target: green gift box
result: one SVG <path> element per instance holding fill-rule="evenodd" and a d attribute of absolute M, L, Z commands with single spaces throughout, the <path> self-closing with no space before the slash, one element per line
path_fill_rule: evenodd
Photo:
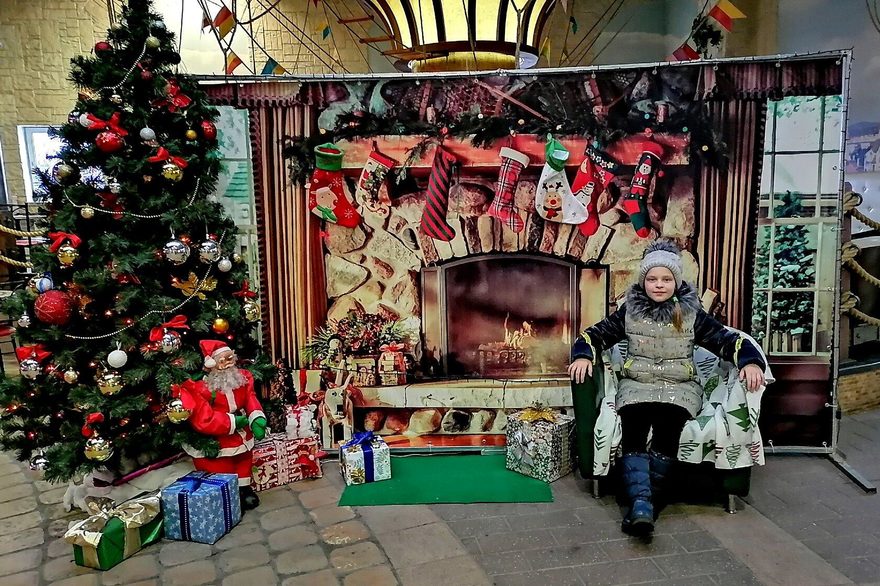
<path fill-rule="evenodd" d="M 64 537 L 74 548 L 74 558 L 77 565 L 104 570 L 110 569 L 148 544 L 158 541 L 162 537 L 163 525 L 160 501 L 157 493 L 146 496 L 136 497 L 116 506 L 111 499 L 101 498 L 88 501 L 87 506 L 92 514 L 87 518 L 74 524 L 69 528 Z"/>

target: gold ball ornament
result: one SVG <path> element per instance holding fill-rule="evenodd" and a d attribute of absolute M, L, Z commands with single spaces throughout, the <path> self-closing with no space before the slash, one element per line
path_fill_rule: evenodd
<path fill-rule="evenodd" d="M 197 132 L 192 129 L 190 129 L 186 131 L 185 136 L 187 140 L 192 141 L 196 140 L 198 136 Z"/>
<path fill-rule="evenodd" d="M 161 173 L 164 178 L 170 181 L 175 182 L 179 182 L 183 177 L 183 170 L 177 165 L 173 163 L 169 162 L 163 165 Z"/>
<path fill-rule="evenodd" d="M 222 334 L 226 333 L 229 329 L 230 325 L 226 319 L 218 317 L 213 321 L 212 328 L 213 331 L 218 334 Z"/>
<path fill-rule="evenodd" d="M 105 461 L 111 458 L 114 451 L 112 442 L 99 436 L 93 436 L 87 439 L 84 450 L 84 454 L 88 459 L 101 462 Z"/>
<path fill-rule="evenodd" d="M 238 253 L 235 253 L 232 258 L 233 262 L 238 263 L 242 263 L 243 259 L 242 255 Z"/>
<path fill-rule="evenodd" d="M 80 215 L 85 219 L 92 219 L 95 214 L 95 209 L 89 206 L 84 206 L 80 211 Z"/>
<path fill-rule="evenodd" d="M 243 309 L 244 315 L 247 321 L 251 322 L 255 322 L 260 320 L 261 314 L 260 304 L 252 299 L 246 299 L 243 305 Z"/>
<path fill-rule="evenodd" d="M 191 411 L 185 408 L 181 398 L 175 398 L 169 402 L 166 408 L 166 414 L 170 422 L 177 424 L 184 422 L 190 417 Z"/>
<path fill-rule="evenodd" d="M 96 382 L 101 393 L 105 396 L 112 396 L 118 393 L 124 387 L 124 383 L 121 374 L 112 370 L 108 370 L 98 375 Z"/>
<path fill-rule="evenodd" d="M 65 244 L 60 246 L 56 254 L 57 257 L 61 265 L 68 267 L 73 265 L 76 260 L 79 256 L 78 250 L 69 244 Z"/>
<path fill-rule="evenodd" d="M 69 369 L 64 372 L 63 377 L 66 383 L 71 384 L 76 384 L 78 380 L 79 375 L 77 371 L 73 369 Z"/>
<path fill-rule="evenodd" d="M 151 35 L 146 38 L 145 43 L 147 48 L 152 49 L 157 49 L 160 45 L 160 40 L 156 37 Z"/>

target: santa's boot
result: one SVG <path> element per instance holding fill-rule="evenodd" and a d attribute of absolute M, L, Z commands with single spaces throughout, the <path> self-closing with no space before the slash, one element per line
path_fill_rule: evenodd
<path fill-rule="evenodd" d="M 241 486 L 239 489 L 241 505 L 243 510 L 251 510 L 260 505 L 260 501 L 256 493 L 251 486 Z"/>
<path fill-rule="evenodd" d="M 622 523 L 622 530 L 626 533 L 633 535 L 646 535 L 652 533 L 654 518 L 650 478 L 650 467 L 648 453 L 630 453 L 622 456 L 622 478 L 627 497 L 630 504 L 630 508 Z"/>
<path fill-rule="evenodd" d="M 660 453 L 649 451 L 651 489 L 656 518 L 660 512 L 669 502 L 669 478 L 673 464 L 673 459 Z"/>

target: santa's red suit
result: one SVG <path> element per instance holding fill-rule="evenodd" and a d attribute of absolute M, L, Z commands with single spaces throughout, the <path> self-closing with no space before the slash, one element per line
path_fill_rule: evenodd
<path fill-rule="evenodd" d="M 184 450 L 193 457 L 193 462 L 197 470 L 218 473 L 230 473 L 239 475 L 239 486 L 249 486 L 251 482 L 253 437 L 250 425 L 259 417 L 265 418 L 261 405 L 255 393 L 253 377 L 248 370 L 239 369 L 246 380 L 245 384 L 230 392 L 218 390 L 212 392 L 204 381 L 188 381 L 176 387 L 175 391 L 183 403 L 183 407 L 191 412 L 188 421 L 195 430 L 203 434 L 216 437 L 219 443 L 219 452 L 216 457 L 210 457 L 190 446 L 184 446 Z M 249 425 L 236 431 L 235 416 L 242 413 L 247 416 Z"/>

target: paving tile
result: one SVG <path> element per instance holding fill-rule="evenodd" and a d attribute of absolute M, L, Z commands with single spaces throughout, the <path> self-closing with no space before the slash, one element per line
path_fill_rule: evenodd
<path fill-rule="evenodd" d="M 17 534 L 24 530 L 39 527 L 42 521 L 42 514 L 38 511 L 32 510 L 29 512 L 0 520 L 0 536 L 4 536 L 8 535 Z"/>
<path fill-rule="evenodd" d="M 35 569 L 39 567 L 43 557 L 41 549 L 36 548 L 32 548 L 9 554 L 0 557 L 0 576 L 4 576 L 9 574 L 13 574 Z"/>
<path fill-rule="evenodd" d="M 634 559 L 625 563 L 611 562 L 588 565 L 575 568 L 575 572 L 587 584 L 591 586 L 609 586 L 621 584 L 631 584 L 661 580 L 667 577 L 652 559 Z"/>
<path fill-rule="evenodd" d="M 432 507 L 421 505 L 393 505 L 377 507 L 356 507 L 355 511 L 374 534 L 379 534 L 411 528 L 437 522 L 441 520 Z"/>
<path fill-rule="evenodd" d="M 268 564 L 271 558 L 267 546 L 261 543 L 244 546 L 226 551 L 221 554 L 217 562 L 218 566 L 224 573 L 229 574 L 247 568 Z"/>
<path fill-rule="evenodd" d="M 469 554 L 456 557 L 435 560 L 420 564 L 401 568 L 397 566 L 397 570 L 402 586 L 436 586 L 440 584 L 453 584 L 457 586 L 491 586 L 492 582 L 484 571 Z"/>
<path fill-rule="evenodd" d="M 700 575 L 719 574 L 744 570 L 744 565 L 732 557 L 727 551 L 720 550 L 697 553 L 686 553 L 654 558 L 654 561 L 668 577 L 675 578 Z"/>
<path fill-rule="evenodd" d="M 508 523 L 508 519 L 504 517 L 490 517 L 481 519 L 456 521 L 448 522 L 448 526 L 452 529 L 455 534 L 461 538 L 478 536 L 483 537 L 491 534 L 511 532 L 511 528 Z"/>
<path fill-rule="evenodd" d="M 0 490 L 0 503 L 5 503 L 13 500 L 32 496 L 34 491 L 32 486 L 25 484 L 20 484 Z"/>
<path fill-rule="evenodd" d="M 876 535 L 866 534 L 850 534 L 846 535 L 834 535 L 834 539 L 816 539 L 806 540 L 802 543 L 824 558 L 829 559 L 833 558 L 856 557 L 873 555 L 880 551 L 880 539 Z"/>
<path fill-rule="evenodd" d="M 217 570 L 216 566 L 212 561 L 206 560 L 200 560 L 169 568 L 163 571 L 161 577 L 161 584 L 164 586 L 195 586 L 205 584 L 214 584 L 217 580 Z"/>
<path fill-rule="evenodd" d="M 49 582 L 77 575 L 93 573 L 94 570 L 75 565 L 71 549 L 71 555 L 64 557 L 51 560 L 42 564 L 41 569 L 43 579 Z"/>
<path fill-rule="evenodd" d="M 0 489 L 11 487 L 16 485 L 28 483 L 28 479 L 23 473 L 17 473 L 0 476 Z"/>
<path fill-rule="evenodd" d="M 59 557 L 65 555 L 73 555 L 73 546 L 63 539 L 59 538 L 51 541 L 47 549 L 47 555 L 51 558 Z"/>
<path fill-rule="evenodd" d="M 335 573 L 331 570 L 323 570 L 318 572 L 292 577 L 287 579 L 282 582 L 282 586 L 339 586 L 339 581 Z"/>
<path fill-rule="evenodd" d="M 754 574 L 747 570 L 743 571 L 731 572 L 709 576 L 713 583 L 719 586 L 764 586 L 765 583 L 761 582 Z M 707 579 L 703 576 L 694 578 L 705 584 Z"/>
<path fill-rule="evenodd" d="M 519 551 L 527 549 L 536 549 L 548 547 L 557 544 L 553 534 L 550 530 L 542 529 L 529 531 L 513 532 L 505 534 L 496 534 L 476 538 L 481 550 L 484 554 L 508 551 Z"/>
<path fill-rule="evenodd" d="M 329 563 L 327 557 L 322 549 L 319 545 L 306 545 L 278 555 L 275 558 L 276 571 L 280 574 L 290 574 L 316 571 L 327 567 Z"/>
<path fill-rule="evenodd" d="M 466 552 L 472 555 L 479 555 L 482 553 L 476 538 L 461 538 L 460 541 Z"/>
<path fill-rule="evenodd" d="M 360 569 L 345 577 L 343 584 L 346 586 L 396 586 L 399 584 L 391 569 L 385 566 L 375 566 L 375 567 Z"/>
<path fill-rule="evenodd" d="M 43 529 L 39 527 L 35 528 L 29 529 L 13 534 L 0 536 L 0 555 L 10 553 L 37 546 L 44 543 L 45 537 Z"/>
<path fill-rule="evenodd" d="M 827 560 L 834 567 L 856 583 L 860 583 L 873 580 L 880 578 L 880 566 L 867 557 L 846 557 L 842 558 L 831 558 Z"/>
<path fill-rule="evenodd" d="M 206 559 L 211 557 L 213 549 L 212 545 L 192 542 L 185 542 L 171 541 L 162 543 L 159 553 L 159 562 L 164 566 L 168 567 Z"/>
<path fill-rule="evenodd" d="M 707 532 L 703 530 L 672 534 L 670 537 L 683 547 L 686 552 L 697 552 L 722 549 L 722 545 L 712 536 Z"/>
<path fill-rule="evenodd" d="M 105 586 L 110 586 L 120 584 L 125 584 L 158 576 L 160 569 L 158 562 L 155 555 L 141 555 L 125 560 L 113 568 L 101 574 L 102 581 Z"/>
<path fill-rule="evenodd" d="M 279 487 L 271 490 L 259 492 L 260 503 L 259 507 L 253 511 L 262 515 L 267 512 L 286 507 L 298 504 L 297 496 L 285 487 Z"/>
<path fill-rule="evenodd" d="M 296 492 L 304 492 L 339 485 L 336 483 L 332 482 L 333 474 L 329 474 L 325 472 L 324 476 L 320 478 L 301 480 L 287 485 L 288 488 Z M 337 469 L 336 476 L 339 475 Z"/>
<path fill-rule="evenodd" d="M 398 569 L 431 561 L 461 556 L 466 553 L 458 539 L 444 523 L 433 523 L 392 533 L 386 533 L 376 536 L 394 566 Z"/>
<path fill-rule="evenodd" d="M 21 498 L 0 503 L 0 519 L 4 519 L 10 517 L 17 516 L 30 511 L 34 511 L 37 507 L 37 500 L 32 496 L 26 496 Z M 20 485 L 24 487 L 28 485 Z"/>
<path fill-rule="evenodd" d="M 664 555 L 686 553 L 685 549 L 672 537 L 665 535 L 657 535 L 648 540 L 630 537 L 603 542 L 599 545 L 605 553 L 609 561 L 618 561 Z"/>
<path fill-rule="evenodd" d="M 475 555 L 474 557 L 481 567 L 490 575 L 521 573 L 531 571 L 532 567 L 526 554 L 530 552 L 520 552 L 514 551 L 512 552 L 497 553 L 482 555 Z"/>
<path fill-rule="evenodd" d="M 507 521 L 512 531 L 518 531 L 531 530 L 537 528 L 575 527 L 584 526 L 584 522 L 569 510 L 563 511 L 555 511 L 533 514 L 508 517 Z"/>
<path fill-rule="evenodd" d="M 305 512 L 299 504 L 276 509 L 260 516 L 260 524 L 263 529 L 270 532 L 300 524 L 308 520 Z"/>
<path fill-rule="evenodd" d="M 312 520 L 318 527 L 322 527 L 353 519 L 356 515 L 353 507 L 343 506 L 328 505 L 313 509 L 308 513 Z"/>
<path fill-rule="evenodd" d="M 540 570 L 565 567 L 579 566 L 601 562 L 608 561 L 608 556 L 599 548 L 592 544 L 579 544 L 573 545 L 565 544 L 542 549 L 528 550 L 522 553 L 528 559 L 531 566 L 534 570 Z"/>
<path fill-rule="evenodd" d="M 385 562 L 385 557 L 379 548 L 373 542 L 362 542 L 353 545 L 337 548 L 332 551 L 330 555 L 330 562 L 333 567 L 342 572 L 347 573 L 362 568 L 381 564 Z"/>
<path fill-rule="evenodd" d="M 67 578 L 51 583 L 51 586 L 97 586 L 99 583 L 99 576 L 97 571 L 93 571 L 89 574 L 84 574 Z M 126 586 L 135 586 L 132 584 L 128 584 L 127 582 Z"/>
<path fill-rule="evenodd" d="M 266 586 L 273 585 L 278 583 L 278 579 L 272 568 L 267 566 L 263 566 L 233 574 L 225 578 L 222 583 L 223 586 Z"/>
<path fill-rule="evenodd" d="M 240 524 L 232 529 L 232 531 L 224 536 L 214 544 L 215 549 L 226 550 L 263 541 L 266 536 L 257 523 L 250 523 L 248 524 Z"/>
<path fill-rule="evenodd" d="M 567 568 L 561 568 L 516 574 L 498 575 L 492 577 L 492 583 L 496 586 L 533 586 L 537 585 L 558 586 L 582 586 L 584 583 L 573 569 Z"/>
<path fill-rule="evenodd" d="M 299 499 L 303 506 L 308 509 L 313 509 L 324 506 L 338 503 L 341 493 L 339 489 L 335 487 L 326 487 L 299 493 Z"/>
<path fill-rule="evenodd" d="M 555 538 L 558 543 L 569 543 L 574 544 L 598 542 L 618 539 L 625 535 L 621 530 L 619 521 L 609 521 L 600 523 L 598 522 L 591 525 L 580 527 L 572 527 L 556 528 L 549 531 Z"/>
<path fill-rule="evenodd" d="M 62 486 L 39 494 L 39 501 L 44 504 L 54 504 L 61 503 L 67 490 L 67 486 Z"/>
<path fill-rule="evenodd" d="M 268 540 L 269 549 L 274 552 L 285 551 L 290 550 L 296 547 L 313 544 L 318 541 L 318 535 L 306 524 L 301 526 L 291 527 L 277 531 L 269 535 Z"/>
<path fill-rule="evenodd" d="M 39 573 L 35 571 L 30 571 L 7 576 L 3 578 L 3 586 L 34 586 L 40 582 Z M 98 583 L 96 578 L 93 578 L 93 584 L 97 586 Z"/>
<path fill-rule="evenodd" d="M 324 528 L 321 532 L 321 540 L 330 545 L 345 545 L 370 538 L 371 534 L 367 527 L 359 521 L 355 520 L 351 520 Z"/>

